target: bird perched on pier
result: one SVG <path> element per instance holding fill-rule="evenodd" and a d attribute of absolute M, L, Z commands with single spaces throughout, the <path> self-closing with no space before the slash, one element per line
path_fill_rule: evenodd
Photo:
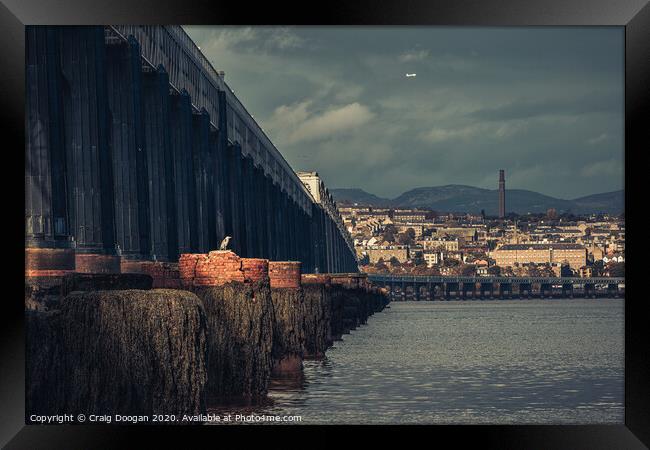
<path fill-rule="evenodd" d="M 228 248 L 229 243 L 231 239 L 231 237 L 230 236 L 226 236 L 222 241 L 220 245 L 219 250 L 227 250 Z"/>

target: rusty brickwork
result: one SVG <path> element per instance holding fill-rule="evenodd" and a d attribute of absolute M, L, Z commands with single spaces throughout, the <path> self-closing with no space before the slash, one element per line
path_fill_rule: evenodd
<path fill-rule="evenodd" d="M 301 263 L 294 261 L 271 261 L 269 264 L 269 274 L 271 286 L 273 288 L 299 288 L 301 285 Z"/>

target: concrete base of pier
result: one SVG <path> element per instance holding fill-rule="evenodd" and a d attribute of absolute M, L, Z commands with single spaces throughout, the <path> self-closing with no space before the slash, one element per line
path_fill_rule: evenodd
<path fill-rule="evenodd" d="M 75 271 L 75 253 L 73 249 L 67 248 L 62 249 L 54 248 L 25 248 L 25 277 L 32 277 L 61 276 Z"/>
<path fill-rule="evenodd" d="M 75 255 L 75 271 L 82 273 L 121 273 L 121 267 L 120 256 L 112 255 L 93 253 L 80 253 L 78 251 Z"/>
<path fill-rule="evenodd" d="M 206 390 L 206 401 L 211 405 L 232 403 L 243 404 L 258 404 L 264 401 L 267 393 L 269 376 L 272 368 L 273 312 L 270 288 L 267 282 L 257 283 L 230 282 L 222 286 L 195 288 L 195 292 L 201 299 L 207 316 L 208 330 L 208 378 Z"/>
<path fill-rule="evenodd" d="M 86 414 L 90 413 L 144 415 L 202 413 L 206 411 L 204 402 L 206 374 L 206 317 L 199 300 L 193 293 L 174 290 L 123 290 L 119 291 L 76 292 L 66 297 L 57 308 L 46 312 L 26 311 L 26 380 L 27 384 L 26 407 L 26 420 L 32 414 Z"/>
<path fill-rule="evenodd" d="M 156 285 L 174 280 L 180 282 L 178 266 L 174 263 L 142 262 L 140 267 L 145 273 L 75 273 L 57 277 L 26 278 L 25 307 L 29 318 L 28 343 L 30 363 L 28 382 L 29 409 L 39 413 L 63 408 L 74 412 L 85 404 L 122 414 L 125 408 L 143 414 L 155 412 L 168 413 L 182 407 L 186 411 L 204 411 L 205 407 L 229 404 L 248 405 L 265 403 L 270 383 L 280 380 L 299 387 L 304 381 L 303 358 L 321 359 L 335 339 L 366 322 L 368 317 L 386 306 L 389 298 L 379 290 L 346 283 L 330 286 L 328 277 L 320 276 L 301 287 L 271 288 L 267 277 L 262 274 L 263 281 L 228 282 L 220 286 L 193 286 L 192 292 L 176 289 L 155 289 Z M 167 392 L 168 384 L 160 385 L 150 377 L 159 372 L 168 374 L 165 379 L 182 387 L 178 392 Z M 103 395 L 94 379 L 104 384 L 117 383 L 106 388 L 111 395 Z M 251 260 L 249 267 L 264 272 L 265 264 Z M 77 369 L 84 373 L 83 380 L 76 378 Z M 118 392 L 130 392 L 124 400 Z"/>

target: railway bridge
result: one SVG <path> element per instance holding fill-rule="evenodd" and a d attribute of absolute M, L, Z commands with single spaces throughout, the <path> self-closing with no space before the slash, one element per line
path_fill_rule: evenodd
<path fill-rule="evenodd" d="M 498 299 L 521 298 L 565 298 L 582 297 L 587 298 L 624 296 L 625 284 L 624 278 L 607 278 L 603 277 L 585 278 L 559 277 L 487 277 L 441 276 L 410 276 L 369 274 L 368 279 L 372 285 L 385 289 L 390 293 L 390 297 L 392 301 L 407 300 Z"/>
<path fill-rule="evenodd" d="M 25 222 L 26 272 L 35 275 L 57 274 L 73 270 L 84 272 L 127 272 L 131 261 L 177 261 L 181 253 L 204 253 L 217 248 L 224 236 L 232 236 L 231 247 L 239 256 L 301 261 L 303 272 L 358 272 L 353 245 L 336 212 L 317 201 L 226 83 L 222 72 L 217 72 L 180 26 L 27 26 L 26 31 L 26 122 Z"/>

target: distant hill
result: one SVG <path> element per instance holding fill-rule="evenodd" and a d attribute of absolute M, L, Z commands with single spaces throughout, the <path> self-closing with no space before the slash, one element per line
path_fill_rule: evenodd
<path fill-rule="evenodd" d="M 410 190 L 393 199 L 381 198 L 360 189 L 331 189 L 332 194 L 337 202 L 357 203 L 374 206 L 410 207 L 427 208 L 443 212 L 458 212 L 479 213 L 482 209 L 489 215 L 496 215 L 498 211 L 498 191 L 463 185 L 448 185 L 433 187 L 423 187 Z M 522 214 L 546 212 L 549 208 L 554 208 L 559 212 L 570 212 L 583 214 L 594 213 L 604 213 L 617 214 L 623 212 L 624 190 L 592 195 L 571 200 L 560 199 L 527 190 L 506 189 L 506 211 Z"/>
<path fill-rule="evenodd" d="M 330 189 L 330 192 L 338 203 L 355 203 L 372 206 L 387 206 L 391 203 L 390 199 L 385 199 L 369 193 L 359 188 L 339 188 L 335 189 Z"/>
<path fill-rule="evenodd" d="M 580 213 L 588 213 L 592 211 L 599 211 L 615 214 L 617 214 L 624 211 L 624 190 L 609 192 L 581 197 L 573 200 L 574 204 L 576 204 L 576 211 Z"/>

